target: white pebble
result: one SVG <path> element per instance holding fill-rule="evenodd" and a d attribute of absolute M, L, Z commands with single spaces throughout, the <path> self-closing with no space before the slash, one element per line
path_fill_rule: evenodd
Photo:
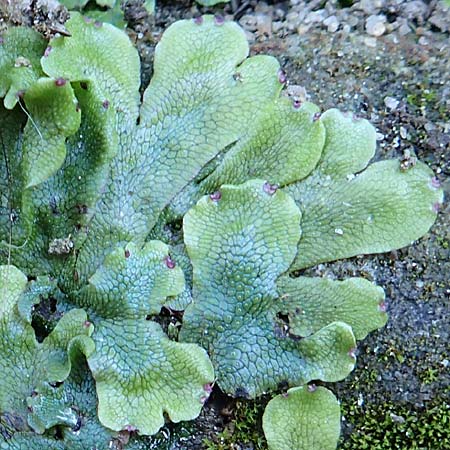
<path fill-rule="evenodd" d="M 378 37 L 384 34 L 386 30 L 385 21 L 386 23 L 386 17 L 383 15 L 372 15 L 367 18 L 365 26 L 367 33 L 372 36 L 377 37 Z"/>

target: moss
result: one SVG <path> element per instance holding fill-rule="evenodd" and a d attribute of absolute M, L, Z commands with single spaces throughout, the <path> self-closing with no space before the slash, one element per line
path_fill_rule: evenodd
<path fill-rule="evenodd" d="M 205 450 L 228 450 L 235 447 L 239 444 L 238 448 L 245 447 L 246 444 L 251 444 L 251 448 L 255 450 L 266 450 L 267 446 L 262 429 L 262 416 L 267 402 L 259 400 L 247 402 L 237 401 L 234 408 L 232 420 L 229 424 L 217 437 L 214 441 L 206 438 L 203 442 Z"/>
<path fill-rule="evenodd" d="M 341 439 L 340 450 L 362 450 L 366 449 L 375 450 L 442 450 L 450 448 L 450 405 L 442 400 L 429 405 L 424 409 L 413 408 L 388 402 L 381 405 L 368 405 L 359 407 L 349 403 L 342 402 L 342 412 L 347 423 L 356 430 L 345 439 Z"/>

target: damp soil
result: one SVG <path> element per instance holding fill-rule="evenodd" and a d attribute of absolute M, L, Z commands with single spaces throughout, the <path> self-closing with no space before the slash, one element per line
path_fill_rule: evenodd
<path fill-rule="evenodd" d="M 357 367 L 345 381 L 328 385 L 341 400 L 343 412 L 341 448 L 358 450 L 363 448 L 440 450 L 450 446 L 450 412 L 443 416 L 443 432 L 430 428 L 426 438 L 418 445 L 410 435 L 417 435 L 421 422 L 429 420 L 429 411 L 450 403 L 450 280 L 450 207 L 448 203 L 450 184 L 450 10 L 443 1 L 376 0 L 372 1 L 300 1 L 264 2 L 235 0 L 228 4 L 207 8 L 186 0 L 176 1 L 158 1 L 155 15 L 149 16 L 142 6 L 142 1 L 127 1 L 125 7 L 129 36 L 136 44 L 142 60 L 142 87 L 150 81 L 154 48 L 164 30 L 174 21 L 204 13 L 222 14 L 227 19 L 236 20 L 245 28 L 252 54 L 264 53 L 277 57 L 290 80 L 286 91 L 291 95 L 314 102 L 324 109 L 338 107 L 370 120 L 377 130 L 378 145 L 375 159 L 402 158 L 406 155 L 415 155 L 431 167 L 444 187 L 446 197 L 434 226 L 423 238 L 404 249 L 381 255 L 362 255 L 348 260 L 320 265 L 307 270 L 305 274 L 340 279 L 352 276 L 362 276 L 385 288 L 389 322 L 383 329 L 371 334 L 358 345 Z M 265 449 L 261 428 L 261 414 L 237 416 L 237 401 L 225 396 L 216 388 L 201 415 L 195 422 L 166 427 L 157 437 L 149 439 L 141 448 L 194 449 Z M 16 22 L 30 23 L 51 36 L 64 22 L 64 12 L 59 11 L 52 16 L 36 7 L 37 2 L 29 2 L 34 8 L 16 11 Z M 237 421 L 254 428 L 246 437 L 236 431 Z M 408 413 L 414 414 L 414 427 L 408 425 Z M 394 431 L 383 436 L 383 431 L 389 424 Z M 265 398 L 255 409 L 263 412 Z M 374 426 L 379 413 L 380 429 Z"/>

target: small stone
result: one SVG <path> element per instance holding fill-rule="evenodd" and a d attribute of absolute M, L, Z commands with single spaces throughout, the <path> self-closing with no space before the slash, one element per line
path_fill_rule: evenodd
<path fill-rule="evenodd" d="M 300 22 L 299 17 L 299 13 L 294 11 L 295 12 L 291 12 L 286 15 L 286 20 L 287 22 L 296 26 L 298 26 Z"/>
<path fill-rule="evenodd" d="M 272 22 L 272 29 L 273 33 L 277 33 L 281 30 L 282 30 L 284 26 L 283 22 L 279 21 L 274 21 L 276 22 Z"/>
<path fill-rule="evenodd" d="M 403 17 L 407 18 L 409 20 L 416 20 L 423 25 L 424 19 L 427 15 L 428 11 L 428 7 L 423 1 L 417 0 L 413 0 L 407 2 L 403 5 L 401 13 Z"/>
<path fill-rule="evenodd" d="M 70 234 L 69 237 L 65 238 L 57 238 L 50 242 L 48 250 L 48 253 L 54 255 L 63 255 L 68 254 L 72 251 L 74 247 L 74 243 L 72 240 Z"/>
<path fill-rule="evenodd" d="M 364 398 L 362 394 L 360 393 L 359 392 L 357 403 L 359 407 L 363 406 L 364 402 Z"/>
<path fill-rule="evenodd" d="M 384 6 L 385 0 L 360 0 L 359 3 L 359 9 L 363 10 L 366 14 L 374 14 L 376 13 Z"/>
<path fill-rule="evenodd" d="M 321 23 L 327 18 L 328 14 L 326 10 L 325 9 L 321 9 L 319 10 L 310 12 L 306 17 L 304 21 L 306 24 L 313 23 Z"/>
<path fill-rule="evenodd" d="M 370 37 L 366 36 L 365 38 L 364 36 L 364 43 L 366 46 L 371 48 L 375 48 L 377 44 L 376 38 L 372 37 Z"/>
<path fill-rule="evenodd" d="M 308 97 L 308 95 L 304 86 L 291 84 L 287 86 L 286 92 L 288 96 L 303 103 L 307 101 Z"/>
<path fill-rule="evenodd" d="M 239 24 L 246 30 L 253 32 L 257 30 L 257 18 L 253 15 L 243 15 L 239 21 Z"/>
<path fill-rule="evenodd" d="M 335 234 L 340 235 L 342 236 L 344 233 L 342 229 L 341 228 L 337 228 L 334 230 Z"/>
<path fill-rule="evenodd" d="M 398 33 L 400 36 L 404 36 L 411 32 L 411 29 L 407 21 L 406 20 L 402 20 L 404 21 L 401 21 L 401 25 L 398 28 Z M 399 21 L 399 20 L 400 19 L 396 20 Z"/>
<path fill-rule="evenodd" d="M 425 130 L 428 132 L 434 131 L 436 129 L 436 125 L 435 124 L 431 122 L 427 122 L 424 126 Z M 446 133 L 445 129 L 444 132 L 445 133 Z"/>
<path fill-rule="evenodd" d="M 24 67 L 32 67 L 32 65 L 29 59 L 28 59 L 24 57 L 20 56 L 16 58 L 14 65 L 15 68 Z"/>
<path fill-rule="evenodd" d="M 450 31 L 450 26 L 448 18 L 449 16 L 449 11 L 447 11 L 447 13 L 436 11 L 428 20 L 428 22 L 432 25 L 437 28 L 442 32 L 446 32 Z"/>
<path fill-rule="evenodd" d="M 397 415 L 393 413 L 390 413 L 390 416 L 393 422 L 401 424 L 405 423 L 405 418 L 402 416 Z"/>
<path fill-rule="evenodd" d="M 399 104 L 399 101 L 392 97 L 388 96 L 387 95 L 384 99 L 384 103 L 387 108 L 392 111 L 395 111 L 397 108 Z"/>
<path fill-rule="evenodd" d="M 386 17 L 383 15 L 372 15 L 367 18 L 365 26 L 366 30 L 367 33 L 372 36 L 377 37 L 378 37 L 384 34 L 386 30 L 385 21 L 386 23 Z"/>
<path fill-rule="evenodd" d="M 428 40 L 425 36 L 421 36 L 418 41 L 418 44 L 422 46 L 427 46 L 429 45 L 429 41 Z"/>
<path fill-rule="evenodd" d="M 310 25 L 305 24 L 301 24 L 297 29 L 297 33 L 300 35 L 304 35 L 308 33 L 310 29 Z"/>
<path fill-rule="evenodd" d="M 335 15 L 331 15 L 333 16 L 330 16 L 323 21 L 323 24 L 327 27 L 327 31 L 333 33 L 337 31 L 339 27 L 339 22 L 336 16 Z"/>
<path fill-rule="evenodd" d="M 401 126 L 400 129 L 400 135 L 402 139 L 406 139 L 407 137 L 407 131 L 405 127 Z"/>
<path fill-rule="evenodd" d="M 257 23 L 257 28 L 256 30 L 258 35 L 263 35 L 268 36 L 270 37 L 272 33 L 272 17 L 267 14 L 258 14 L 256 15 Z"/>

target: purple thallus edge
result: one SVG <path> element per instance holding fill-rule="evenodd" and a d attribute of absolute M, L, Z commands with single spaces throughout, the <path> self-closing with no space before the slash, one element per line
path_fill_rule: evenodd
<path fill-rule="evenodd" d="M 55 80 L 55 84 L 57 87 L 61 87 L 66 85 L 67 80 L 61 77 L 60 77 Z"/>
<path fill-rule="evenodd" d="M 281 69 L 279 69 L 278 74 L 278 80 L 281 84 L 285 84 L 287 81 L 287 77 L 285 71 Z"/>
<path fill-rule="evenodd" d="M 44 57 L 48 57 L 52 49 L 52 47 L 51 46 L 47 46 L 44 52 L 44 56 L 43 54 Z"/>
<path fill-rule="evenodd" d="M 310 393 L 311 391 L 311 393 L 316 391 L 317 390 L 317 386 L 314 384 L 308 384 L 307 388 Z"/>
<path fill-rule="evenodd" d="M 176 264 L 174 260 L 168 255 L 164 258 L 164 261 L 166 265 L 169 269 L 171 269 L 175 268 Z"/>
<path fill-rule="evenodd" d="M 217 14 L 215 15 L 214 16 L 214 23 L 219 26 L 223 25 L 225 21 L 224 17 L 222 15 L 218 14 Z"/>
<path fill-rule="evenodd" d="M 214 383 L 207 383 L 203 385 L 203 390 L 204 390 L 206 395 L 202 395 L 200 398 L 200 402 L 202 405 L 207 401 L 210 396 L 212 392 Z"/>
<path fill-rule="evenodd" d="M 352 358 L 353 359 L 357 358 L 356 357 L 356 348 L 352 347 L 348 352 L 348 356 Z"/>
<path fill-rule="evenodd" d="M 302 106 L 302 102 L 298 99 L 294 99 L 293 103 L 293 107 L 296 109 L 298 109 Z"/>
<path fill-rule="evenodd" d="M 214 202 L 218 202 L 221 199 L 222 195 L 220 191 L 217 191 L 209 195 L 210 200 Z"/>
<path fill-rule="evenodd" d="M 441 204 L 439 202 L 435 202 L 432 206 L 432 210 L 434 213 L 438 213 L 441 207 Z"/>
<path fill-rule="evenodd" d="M 379 303 L 378 308 L 380 312 L 385 313 L 387 310 L 387 305 L 385 301 L 381 301 L 383 302 Z"/>
<path fill-rule="evenodd" d="M 263 186 L 263 188 L 264 192 L 270 195 L 271 195 L 275 194 L 279 187 L 277 184 L 270 184 L 269 182 L 265 182 Z"/>
<path fill-rule="evenodd" d="M 439 179 L 435 176 L 431 178 L 431 182 L 430 183 L 432 188 L 437 189 L 441 187 L 441 184 Z"/>
<path fill-rule="evenodd" d="M 203 16 L 199 15 L 200 16 L 197 16 L 193 18 L 193 22 L 197 25 L 201 25 L 203 22 Z"/>

